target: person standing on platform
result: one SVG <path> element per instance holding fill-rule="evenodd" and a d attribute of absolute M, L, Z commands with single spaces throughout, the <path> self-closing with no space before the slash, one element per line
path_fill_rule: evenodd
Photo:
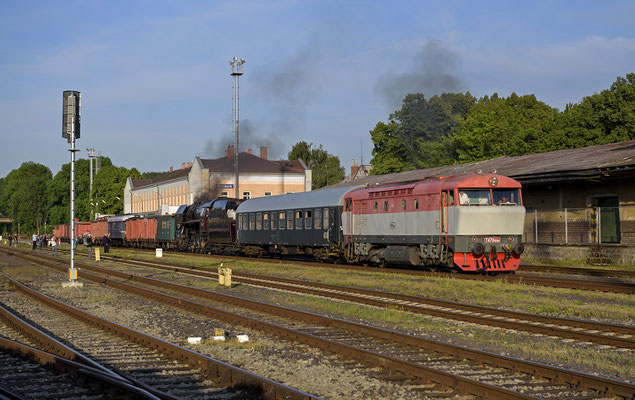
<path fill-rule="evenodd" d="M 34 250 L 36 249 L 38 237 L 35 231 L 34 230 L 32 237 L 32 250 Z"/>
<path fill-rule="evenodd" d="M 51 255 L 53 256 L 57 256 L 57 238 L 54 234 L 51 238 L 51 242 L 52 250 Z"/>
<path fill-rule="evenodd" d="M 92 251 L 93 243 L 92 238 L 90 234 L 87 234 L 86 238 L 85 239 L 85 244 L 88 250 L 88 258 L 89 260 L 92 259 Z"/>
<path fill-rule="evenodd" d="M 110 246 L 110 242 L 109 233 L 105 233 L 102 239 L 102 244 L 104 248 L 104 253 L 109 253 Z"/>
<path fill-rule="evenodd" d="M 13 246 L 12 245 L 13 239 L 13 237 L 10 233 L 8 236 L 9 247 Z"/>

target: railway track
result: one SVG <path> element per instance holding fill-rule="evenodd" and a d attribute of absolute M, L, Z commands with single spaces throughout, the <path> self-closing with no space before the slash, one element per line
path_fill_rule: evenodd
<path fill-rule="evenodd" d="M 430 277 L 484 281 L 501 281 L 511 283 L 540 286 L 619 293 L 635 294 L 635 282 L 553 277 L 517 274 L 481 275 L 427 271 L 409 268 L 384 268 L 346 264 L 339 264 L 293 259 L 256 258 L 235 256 L 215 255 L 220 258 L 229 260 L 259 262 L 265 263 L 302 265 L 311 267 L 320 266 L 324 268 L 345 269 L 358 271 L 403 274 Z M 209 257 L 209 255 L 193 253 L 182 253 L 177 252 L 173 254 L 202 257 Z M 606 271 L 605 275 L 596 276 L 615 276 Z M 150 252 L 149 250 L 135 249 L 137 251 Z M 520 268 L 526 268 L 522 264 Z M 550 272 L 557 272 L 555 269 Z M 585 270 L 581 268 L 577 270 Z"/>
<path fill-rule="evenodd" d="M 238 283 L 324 297 L 384 308 L 393 308 L 414 313 L 479 324 L 523 331 L 629 349 L 635 349 L 635 327 L 590 321 L 555 317 L 536 314 L 503 310 L 487 307 L 433 299 L 423 297 L 352 287 L 326 284 L 276 277 L 232 272 L 232 280 Z M 104 257 L 138 267 L 152 268 L 212 279 L 218 279 L 218 274 L 206 268 L 169 263 Z"/>
<path fill-rule="evenodd" d="M 635 271 L 629 270 L 617 270 L 602 268 L 590 268 L 568 267 L 552 266 L 540 265 L 522 264 L 519 268 L 519 272 L 532 272 L 545 273 L 543 272 L 571 275 L 576 275 L 600 277 L 612 277 L 626 279 L 635 279 Z"/>
<path fill-rule="evenodd" d="M 213 318 L 257 329 L 370 363 L 379 365 L 406 379 L 418 379 L 426 383 L 433 383 L 432 387 L 421 387 L 429 396 L 446 396 L 453 393 L 462 393 L 492 398 L 597 398 L 616 396 L 630 399 L 635 391 L 635 386 L 629 383 L 466 348 L 379 328 L 243 299 L 208 291 L 92 266 L 79 264 L 80 274 L 83 278 L 133 292 L 140 295 Z M 43 263 L 65 273 L 67 268 L 47 261 Z M 206 305 L 210 301 L 223 303 L 222 309 Z M 34 260 L 30 255 L 15 254 L 23 259 Z"/>
<path fill-rule="evenodd" d="M 92 315 L 40 293 L 1 273 L 18 291 L 3 295 L 2 302 L 11 304 L 15 310 L 41 326 L 45 326 L 48 332 L 72 344 L 75 351 L 70 354 L 68 348 L 59 351 L 86 364 L 91 363 L 83 354 L 97 361 L 111 371 L 158 397 L 164 399 L 190 398 L 229 399 L 312 399 L 316 397 L 305 393 L 162 340 Z M 51 338 L 44 338 L 42 332 L 34 333 L 20 324 L 19 332 L 34 341 L 51 345 Z M 14 321 L 4 324 L 8 326 L 19 326 Z"/>

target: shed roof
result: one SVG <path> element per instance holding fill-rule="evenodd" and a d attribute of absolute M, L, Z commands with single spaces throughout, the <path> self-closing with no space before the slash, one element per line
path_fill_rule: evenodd
<path fill-rule="evenodd" d="M 514 178 L 523 184 L 534 184 L 552 182 L 576 181 L 624 173 L 635 174 L 635 140 L 622 142 L 520 156 L 508 157 L 507 156 L 483 161 L 439 167 L 366 177 L 352 181 L 346 181 L 330 187 L 341 187 L 355 185 L 369 185 L 420 180 L 430 177 L 447 176 L 455 174 L 461 174 L 483 172 L 494 172 Z"/>

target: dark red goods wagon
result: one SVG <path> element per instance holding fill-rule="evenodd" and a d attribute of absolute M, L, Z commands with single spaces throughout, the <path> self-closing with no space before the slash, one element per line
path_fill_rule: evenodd
<path fill-rule="evenodd" d="M 126 240 L 134 242 L 154 242 L 156 238 L 156 231 L 157 227 L 156 218 L 140 218 L 136 219 L 131 219 L 126 222 Z"/>
<path fill-rule="evenodd" d="M 90 233 L 91 226 L 91 222 L 81 222 L 79 223 L 75 223 L 75 237 L 79 238 L 83 238 L 84 234 Z"/>
<path fill-rule="evenodd" d="M 53 230 L 53 235 L 57 237 L 57 238 L 61 238 L 62 236 L 62 225 L 57 225 L 59 226 L 55 226 Z"/>
<path fill-rule="evenodd" d="M 90 230 L 93 237 L 100 240 L 104 235 L 108 233 L 108 221 L 106 220 L 100 220 L 98 221 L 94 221 L 90 223 L 91 225 Z"/>

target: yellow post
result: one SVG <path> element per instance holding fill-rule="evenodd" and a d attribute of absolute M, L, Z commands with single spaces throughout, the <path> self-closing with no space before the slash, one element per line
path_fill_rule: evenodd
<path fill-rule="evenodd" d="M 231 278 L 232 272 L 231 268 L 225 268 L 225 272 L 224 281 L 225 286 L 231 287 Z"/>
<path fill-rule="evenodd" d="M 99 262 L 100 260 L 100 250 L 99 248 L 95 248 L 95 260 Z"/>
<path fill-rule="evenodd" d="M 221 263 L 218 269 L 218 274 L 219 284 L 221 285 L 225 285 L 225 268 L 224 268 L 222 263 Z"/>
<path fill-rule="evenodd" d="M 70 281 L 74 281 L 77 280 L 77 269 L 69 269 L 69 279 Z"/>

